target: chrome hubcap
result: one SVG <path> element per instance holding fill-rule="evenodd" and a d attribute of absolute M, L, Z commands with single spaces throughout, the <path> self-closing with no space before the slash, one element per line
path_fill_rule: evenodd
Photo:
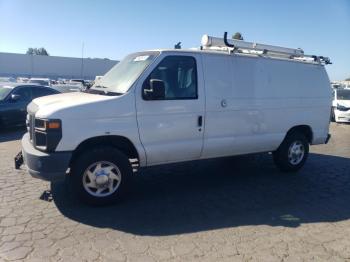
<path fill-rule="evenodd" d="M 83 175 L 83 185 L 85 190 L 90 194 L 96 197 L 105 197 L 110 195 L 114 193 L 118 188 L 120 184 L 121 180 L 121 173 L 117 166 L 111 162 L 103 161 L 98 162 L 94 163 L 88 167 L 85 171 Z"/>
<path fill-rule="evenodd" d="M 288 154 L 288 158 L 289 162 L 293 165 L 297 165 L 303 160 L 305 152 L 305 149 L 303 145 L 300 141 L 295 141 L 294 144 L 293 142 L 289 148 Z"/>

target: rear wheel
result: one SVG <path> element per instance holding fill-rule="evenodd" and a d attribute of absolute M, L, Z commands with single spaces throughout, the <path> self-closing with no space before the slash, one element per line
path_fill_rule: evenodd
<path fill-rule="evenodd" d="M 84 202 L 94 205 L 104 205 L 117 202 L 125 193 L 129 183 L 132 173 L 131 165 L 130 165 L 129 160 L 123 153 L 116 149 L 111 147 L 100 147 L 89 151 L 88 151 L 79 156 L 72 166 L 71 179 L 72 191 Z"/>
<path fill-rule="evenodd" d="M 309 150 L 309 143 L 306 137 L 302 133 L 298 132 L 294 132 L 287 135 L 287 136 L 277 150 L 273 154 L 273 158 L 276 165 L 281 171 L 288 172 L 294 172 L 299 170 L 304 164 L 308 156 Z"/>

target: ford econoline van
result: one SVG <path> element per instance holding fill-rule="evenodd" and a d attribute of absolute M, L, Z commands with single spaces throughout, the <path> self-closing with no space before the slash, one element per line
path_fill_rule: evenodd
<path fill-rule="evenodd" d="M 204 35 L 201 48 L 185 50 L 154 50 L 130 54 L 110 70 L 90 89 L 84 92 L 60 94 L 36 99 L 28 106 L 28 131 L 22 139 L 22 150 L 24 161 L 30 174 L 34 177 L 50 181 L 67 178 L 76 194 L 83 200 L 92 204 L 104 204 L 116 201 L 131 185 L 130 178 L 133 173 L 131 159 L 141 167 L 195 160 L 271 151 L 278 169 L 288 172 L 299 170 L 307 160 L 310 145 L 328 143 L 331 106 L 331 88 L 324 64 L 330 63 L 328 58 L 320 56 L 306 56 L 302 50 L 257 44 L 236 40 L 217 38 Z"/>

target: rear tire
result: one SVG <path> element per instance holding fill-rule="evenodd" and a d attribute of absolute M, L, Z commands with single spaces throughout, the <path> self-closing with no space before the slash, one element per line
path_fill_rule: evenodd
<path fill-rule="evenodd" d="M 277 150 L 273 154 L 273 158 L 276 165 L 281 171 L 286 172 L 295 172 L 299 170 L 304 164 L 308 156 L 309 150 L 309 143 L 305 135 L 299 132 L 294 132 L 287 135 L 287 136 Z"/>
<path fill-rule="evenodd" d="M 98 147 L 81 154 L 74 162 L 71 169 L 71 189 L 78 197 L 82 201 L 90 205 L 96 205 L 100 206 L 115 203 L 120 200 L 127 191 L 132 173 L 132 169 L 128 158 L 120 151 L 112 147 Z"/>

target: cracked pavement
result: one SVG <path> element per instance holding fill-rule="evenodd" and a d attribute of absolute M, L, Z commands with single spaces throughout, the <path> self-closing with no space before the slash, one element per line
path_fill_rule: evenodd
<path fill-rule="evenodd" d="M 150 168 L 140 171 L 133 181 L 134 185 L 127 198 L 117 205 L 100 208 L 83 205 L 71 197 L 64 183 L 49 183 L 30 177 L 24 170 L 14 170 L 13 158 L 20 149 L 20 138 L 23 132 L 17 129 L 0 134 L 0 260 L 9 261 L 215 261 L 350 261 L 350 125 L 331 124 L 332 140 L 326 145 L 312 146 L 310 156 L 302 170 L 295 174 L 280 173 L 273 164 L 271 156 L 267 154 L 223 158 Z"/>

